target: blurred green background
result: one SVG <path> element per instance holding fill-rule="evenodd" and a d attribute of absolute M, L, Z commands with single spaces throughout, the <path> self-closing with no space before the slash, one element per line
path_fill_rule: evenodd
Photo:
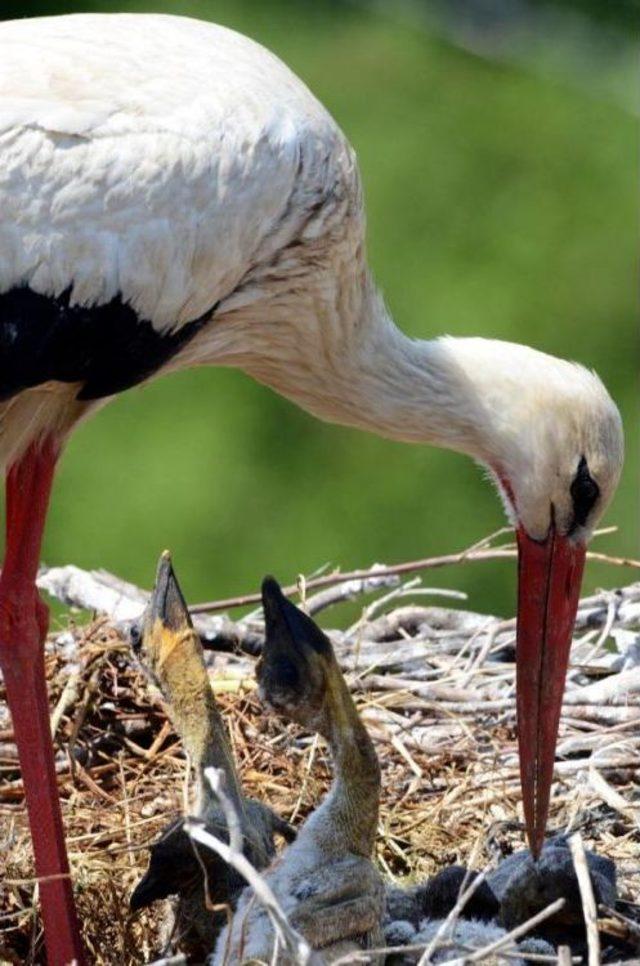
<path fill-rule="evenodd" d="M 217 21 L 251 35 L 281 56 L 324 102 L 357 148 L 367 196 L 370 260 L 397 322 L 412 336 L 476 334 L 525 342 L 596 368 L 620 405 L 627 430 L 628 454 L 622 485 L 605 522 L 619 524 L 619 533 L 599 540 L 597 550 L 637 555 L 637 387 L 638 339 L 634 299 L 635 254 L 633 69 L 629 55 L 637 13 L 636 3 L 514 4 L 515 17 L 491 16 L 492 3 L 366 3 L 193 0 L 118 2 L 117 9 L 168 11 Z M 61 465 L 43 553 L 47 563 L 106 568 L 145 587 L 151 584 L 158 551 L 170 546 L 188 598 L 193 602 L 255 589 L 266 571 L 285 580 L 329 562 L 348 568 L 454 551 L 502 524 L 501 507 L 476 466 L 460 455 L 380 440 L 362 433 L 321 424 L 238 372 L 204 370 L 175 375 L 124 395 L 76 433 Z M 425 581 L 468 591 L 473 608 L 510 614 L 513 610 L 514 565 L 503 561 L 429 573 Z M 17 4 L 11 15 L 114 9 L 113 3 L 57 2 Z M 590 565 L 588 587 L 631 580 L 635 573 Z"/>

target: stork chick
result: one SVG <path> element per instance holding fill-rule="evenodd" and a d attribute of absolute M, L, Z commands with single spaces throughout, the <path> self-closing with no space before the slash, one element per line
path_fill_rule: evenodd
<path fill-rule="evenodd" d="M 258 868 L 265 867 L 275 854 L 274 835 L 278 832 L 290 842 L 295 835 L 293 829 L 262 803 L 244 797 L 224 725 L 211 688 L 200 643 L 174 572 L 169 554 L 165 552 L 159 560 L 155 588 L 139 625 L 134 625 L 131 632 L 132 646 L 143 666 L 166 700 L 175 729 L 181 737 L 196 776 L 195 812 L 218 837 L 227 835 L 226 819 L 204 774 L 206 768 L 212 767 L 223 770 L 227 794 L 240 820 L 246 856 Z M 181 949 L 192 959 L 201 962 L 213 946 L 226 917 L 224 909 L 213 911 L 212 906 L 232 905 L 245 881 L 210 850 L 200 850 L 184 830 L 181 818 L 170 824 L 152 848 L 148 870 L 137 886 L 130 900 L 132 911 L 142 908 L 159 899 L 178 894 L 175 916 L 175 933 Z"/>
<path fill-rule="evenodd" d="M 260 698 L 280 715 L 320 734 L 329 742 L 336 774 L 329 794 L 303 825 L 294 841 L 264 875 L 292 925 L 301 933 L 313 949 L 321 951 L 323 962 L 330 962 L 352 950 L 365 949 L 380 944 L 384 898 L 382 880 L 371 859 L 378 820 L 380 785 L 380 770 L 373 744 L 354 706 L 328 638 L 311 619 L 286 599 L 274 578 L 265 579 L 262 590 L 267 636 L 257 671 Z M 274 936 L 268 916 L 249 888 L 241 895 L 231 926 L 220 935 L 212 963 L 216 966 L 224 962 L 271 961 L 274 949 Z M 283 965 L 287 961 L 280 955 L 277 961 Z"/>

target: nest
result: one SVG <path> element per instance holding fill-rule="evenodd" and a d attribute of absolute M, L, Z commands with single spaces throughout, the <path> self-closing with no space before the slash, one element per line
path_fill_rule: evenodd
<path fill-rule="evenodd" d="M 514 723 L 514 621 L 421 603 L 423 588 L 416 579 L 403 584 L 389 569 L 375 569 L 350 581 L 334 576 L 333 584 L 306 600 L 312 613 L 359 594 L 384 591 L 350 628 L 333 634 L 337 655 L 377 749 L 383 773 L 377 860 L 386 877 L 403 883 L 420 881 L 453 862 L 483 868 L 524 845 Z M 147 865 L 148 849 L 170 818 L 184 811 L 188 776 L 185 758 L 162 703 L 132 659 L 126 639 L 126 623 L 146 595 L 112 577 L 63 568 L 42 577 L 66 602 L 94 607 L 86 598 L 114 591 L 113 600 L 103 608 L 111 613 L 83 627 L 72 623 L 49 638 L 46 660 L 60 791 L 75 893 L 89 960 L 97 964 L 140 964 L 162 954 L 162 908 L 130 915 L 127 899 Z M 620 897 L 634 903 L 640 895 L 640 583 L 585 599 L 580 605 L 560 733 L 549 826 L 553 830 L 580 830 L 586 846 L 616 861 Z M 295 825 L 317 805 L 330 782 L 330 765 L 323 742 L 264 713 L 254 693 L 252 653 L 259 650 L 262 626 L 258 611 L 233 624 L 228 618 L 203 617 L 202 636 L 211 658 L 211 681 L 231 735 L 236 761 L 247 793 L 268 803 Z M 0 684 L 0 839 L 3 844 L 3 878 L 0 888 L 0 962 L 45 962 L 23 793 L 4 695 Z M 603 917 L 602 930 L 623 927 Z"/>

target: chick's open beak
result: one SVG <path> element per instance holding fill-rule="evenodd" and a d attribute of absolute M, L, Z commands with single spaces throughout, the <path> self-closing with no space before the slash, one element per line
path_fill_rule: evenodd
<path fill-rule="evenodd" d="M 573 629 L 581 585 L 586 549 L 584 544 L 557 533 L 553 523 L 544 541 L 534 541 L 520 526 L 517 531 L 518 551 L 518 600 L 516 662 L 518 735 L 521 783 L 528 840 L 534 858 L 539 855 L 543 843 L 548 812 L 559 723 Z"/>

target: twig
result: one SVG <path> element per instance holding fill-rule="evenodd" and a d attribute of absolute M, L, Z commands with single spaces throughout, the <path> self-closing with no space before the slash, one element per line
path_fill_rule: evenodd
<path fill-rule="evenodd" d="M 623 915 L 621 912 L 606 905 L 602 904 L 599 908 L 601 912 L 620 925 L 621 933 L 626 941 L 632 942 L 640 952 L 640 923 L 634 921 Z"/>
<path fill-rule="evenodd" d="M 388 957 L 398 952 L 402 957 L 412 952 L 424 952 L 425 943 L 413 943 L 401 946 L 376 947 L 363 950 L 354 950 L 336 960 L 332 961 L 332 966 L 346 966 L 353 963 L 371 963 L 374 957 L 381 956 Z M 525 955 L 527 963 L 548 963 L 557 966 L 559 961 L 557 955 L 514 952 L 505 951 L 502 955 L 505 959 L 514 959 L 521 964 L 523 959 Z M 569 951 L 569 958 L 566 962 L 567 966 L 581 963 L 581 957 L 577 956 L 572 958 Z M 461 959 L 448 961 L 452 964 L 456 963 L 461 964 Z M 465 963 L 469 960 L 465 959 Z"/>
<path fill-rule="evenodd" d="M 507 527 L 502 530 L 460 552 L 410 561 L 390 566 L 382 566 L 376 565 L 372 568 L 362 568 L 344 573 L 335 572 L 307 580 L 305 584 L 305 590 L 358 580 L 414 573 L 422 570 L 439 568 L 463 563 L 502 559 L 514 559 L 518 553 L 512 543 L 493 548 L 486 548 L 486 544 L 499 533 L 503 533 Z M 193 605 L 190 609 L 192 614 L 207 613 L 230 609 L 260 602 L 261 594 L 246 594 L 230 598 L 211 601 Z M 614 565 L 640 569 L 640 560 L 610 556 L 599 552 L 589 551 L 586 558 Z M 293 584 L 283 589 L 285 594 L 290 595 L 298 592 L 298 584 Z"/>
<path fill-rule="evenodd" d="M 123 751 L 118 756 L 118 762 L 122 794 L 122 799 L 124 807 L 124 818 L 126 842 L 129 850 L 132 848 L 131 823 L 129 800 L 123 763 Z M 128 852 L 129 863 L 131 867 L 135 867 L 135 860 L 132 851 Z"/>
<path fill-rule="evenodd" d="M 367 579 L 350 581 L 338 584 L 307 598 L 306 603 L 307 614 L 313 615 L 327 608 L 346 601 L 351 601 L 361 595 L 375 592 L 379 590 L 398 586 L 400 581 L 398 575 L 391 575 L 380 577 L 373 575 Z M 305 585 L 306 589 L 312 583 L 312 578 Z"/>
<path fill-rule="evenodd" d="M 464 962 L 477 962 L 492 954 L 501 950 L 523 936 L 541 922 L 554 915 L 564 907 L 566 899 L 560 898 L 523 923 L 516 927 L 500 939 L 466 957 Z M 463 966 L 463 960 L 456 961 L 456 966 Z"/>
<path fill-rule="evenodd" d="M 251 864 L 242 853 L 235 852 L 225 843 L 206 830 L 203 823 L 194 819 L 187 819 L 183 827 L 192 838 L 216 852 L 228 864 L 235 868 L 245 879 L 270 916 L 275 931 L 288 950 L 295 958 L 295 962 L 303 966 L 311 961 L 311 950 L 304 938 L 297 933 L 289 923 L 275 895 L 264 879 Z"/>
<path fill-rule="evenodd" d="M 186 966 L 187 960 L 183 954 L 178 954 L 176 955 L 167 957 L 154 961 L 149 966 Z"/>
<path fill-rule="evenodd" d="M 243 837 L 241 821 L 231 799 L 227 794 L 225 786 L 226 778 L 224 771 L 220 768 L 208 767 L 204 770 L 205 777 L 221 805 L 226 818 L 229 837 L 229 848 L 236 853 L 242 853 L 243 847 Z"/>
<path fill-rule="evenodd" d="M 589 783 L 597 794 L 613 809 L 635 824 L 637 824 L 640 817 L 640 813 L 639 806 L 635 806 L 630 802 L 626 802 L 624 798 L 611 786 L 596 768 L 592 766 L 589 770 L 588 777 Z"/>
<path fill-rule="evenodd" d="M 190 818 L 185 821 L 184 828 L 193 839 L 210 848 L 244 877 L 256 897 L 264 906 L 271 920 L 275 934 L 299 966 L 305 966 L 311 961 L 312 951 L 306 941 L 290 924 L 275 895 L 266 881 L 248 860 L 241 850 L 242 839 L 239 818 L 231 801 L 225 794 L 216 791 L 227 821 L 231 841 L 227 844 L 206 830 L 203 822 Z M 218 769 L 207 769 L 207 772 L 214 772 L 214 777 Z"/>
<path fill-rule="evenodd" d="M 78 669 L 69 674 L 62 692 L 51 716 L 50 723 L 52 739 L 55 737 L 62 718 L 68 709 L 78 700 L 79 694 L 79 684 L 81 677 L 81 671 Z"/>
<path fill-rule="evenodd" d="M 583 843 L 580 833 L 576 833 L 569 838 L 569 844 L 578 881 L 587 933 L 588 949 L 588 966 L 599 966 L 601 961 L 600 954 L 600 942 L 597 923 L 597 909 Z"/>
<path fill-rule="evenodd" d="M 517 550 L 505 547 L 490 550 L 464 551 L 452 554 L 406 562 L 397 565 L 356 570 L 344 573 L 337 572 L 307 581 L 306 588 L 310 589 L 329 586 L 355 580 L 365 580 L 374 576 L 387 576 L 407 574 L 427 569 L 433 569 L 465 562 L 515 558 Z M 189 609 L 192 614 L 209 613 L 231 609 L 260 602 L 261 594 L 253 593 L 196 604 Z M 296 583 L 283 588 L 285 595 L 294 595 L 299 591 Z"/>
<path fill-rule="evenodd" d="M 418 963 L 418 966 L 426 966 L 429 962 L 431 956 L 437 948 L 440 941 L 452 924 L 456 921 L 466 904 L 473 895 L 477 889 L 484 881 L 489 869 L 485 869 L 477 876 L 472 880 L 468 887 L 461 892 L 455 905 L 443 921 L 428 945 L 425 949 Z"/>

